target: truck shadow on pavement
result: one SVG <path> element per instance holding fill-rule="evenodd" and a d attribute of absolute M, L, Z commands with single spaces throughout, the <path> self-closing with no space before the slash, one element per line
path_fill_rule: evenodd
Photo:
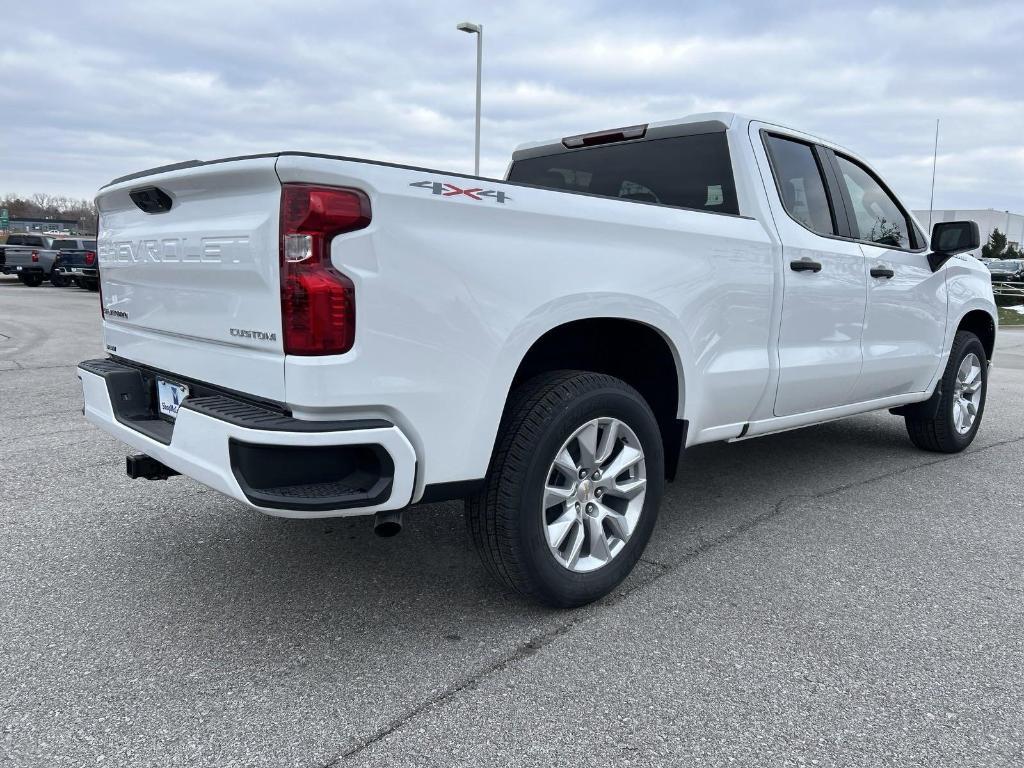
<path fill-rule="evenodd" d="M 405 632 L 426 632 L 441 638 L 460 639 L 470 623 L 479 631 L 509 621 L 516 623 L 552 613 L 515 596 L 489 580 L 464 534 L 461 503 L 425 505 L 406 510 L 404 531 L 392 540 L 375 537 L 369 517 L 300 521 L 267 518 L 192 484 L 202 504 L 184 520 L 161 527 L 161 537 L 138 540 L 140 573 L 129 581 L 137 585 L 151 584 L 146 599 L 166 621 L 182 622 L 200 632 L 228 626 L 278 633 L 304 643 L 387 628 L 392 639 Z M 649 565 L 667 568 L 704 540 L 743 526 L 788 498 L 806 496 L 929 460 L 907 442 L 901 419 L 877 414 L 740 443 L 703 445 L 685 453 L 676 483 L 667 485 L 661 516 L 644 560 Z M 633 579 L 645 580 L 642 566 Z"/>

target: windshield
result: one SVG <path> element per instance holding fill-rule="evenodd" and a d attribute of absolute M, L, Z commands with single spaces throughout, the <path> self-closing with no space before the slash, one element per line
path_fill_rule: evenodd
<path fill-rule="evenodd" d="M 998 261 L 989 262 L 989 269 L 998 269 L 1017 270 L 1021 268 L 1022 262 L 1014 260 L 996 260 Z"/>

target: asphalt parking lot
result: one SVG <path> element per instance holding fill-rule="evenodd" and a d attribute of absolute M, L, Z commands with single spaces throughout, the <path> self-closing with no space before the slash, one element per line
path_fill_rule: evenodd
<path fill-rule="evenodd" d="M 444 504 L 411 509 L 400 537 L 376 539 L 368 519 L 302 522 L 269 519 L 181 477 L 158 483 L 126 479 L 123 447 L 83 421 L 74 364 L 102 354 L 97 295 L 77 289 L 29 288 L 0 279 L 0 764 L 54 766 L 607 765 L 1021 765 L 1024 754 L 1024 331 L 1005 331 L 1000 338 L 982 431 L 970 450 L 950 458 L 913 449 L 899 419 L 882 413 L 741 443 L 703 446 L 686 453 L 647 554 L 624 588 L 596 605 L 570 613 L 541 609 L 506 593 L 487 579 L 463 532 L 460 505 Z"/>

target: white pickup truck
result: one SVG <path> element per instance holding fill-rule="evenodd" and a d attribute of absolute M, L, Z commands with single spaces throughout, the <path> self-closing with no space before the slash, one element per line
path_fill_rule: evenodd
<path fill-rule="evenodd" d="M 608 593 L 630 572 L 652 534 L 665 480 L 674 476 L 682 448 L 711 441 L 745 439 L 884 408 L 905 417 L 911 441 L 925 450 L 955 452 L 972 443 L 982 417 L 997 322 L 988 269 L 962 252 L 979 247 L 974 222 L 937 223 L 930 239 L 872 168 L 850 151 L 806 133 L 730 114 L 715 113 L 522 146 L 515 151 L 505 181 L 365 160 L 292 152 L 185 163 L 120 178 L 99 191 L 99 255 L 106 358 L 79 364 L 87 418 L 142 453 L 128 459 L 129 476 L 156 479 L 180 472 L 267 514 L 302 518 L 373 514 L 382 534 L 400 529 L 400 510 L 420 502 L 466 498 L 467 529 L 489 571 L 515 590 L 555 606 L 578 606 Z"/>

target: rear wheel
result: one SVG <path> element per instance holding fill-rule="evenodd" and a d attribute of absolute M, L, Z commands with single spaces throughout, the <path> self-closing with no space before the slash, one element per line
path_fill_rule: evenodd
<path fill-rule="evenodd" d="M 606 375 L 574 371 L 543 374 L 515 390 L 502 421 L 491 467 L 482 492 L 466 501 L 467 529 L 484 564 L 495 578 L 526 596 L 556 607 L 575 607 L 596 600 L 616 587 L 631 571 L 645 547 L 655 523 L 663 486 L 663 447 L 657 421 L 641 395 L 623 381 Z"/>
<path fill-rule="evenodd" d="M 90 291 L 94 292 L 99 290 L 99 281 L 95 279 L 91 279 L 87 280 L 84 280 L 78 284 L 83 287 Z"/>
<path fill-rule="evenodd" d="M 988 362 L 984 347 L 976 335 L 967 331 L 959 331 L 955 337 L 946 369 L 939 384 L 940 392 L 937 410 L 930 414 L 910 412 L 905 416 L 907 429 L 911 440 L 918 448 L 935 452 L 954 453 L 964 450 L 975 438 L 983 415 L 987 390 Z"/>
<path fill-rule="evenodd" d="M 43 275 L 39 273 L 29 273 L 25 274 L 23 273 L 18 275 L 19 280 L 25 285 L 31 287 L 37 287 L 41 285 L 43 281 Z"/>
<path fill-rule="evenodd" d="M 55 269 L 51 271 L 49 278 L 52 285 L 56 287 L 66 287 L 70 284 L 70 280 L 62 273 Z"/>

